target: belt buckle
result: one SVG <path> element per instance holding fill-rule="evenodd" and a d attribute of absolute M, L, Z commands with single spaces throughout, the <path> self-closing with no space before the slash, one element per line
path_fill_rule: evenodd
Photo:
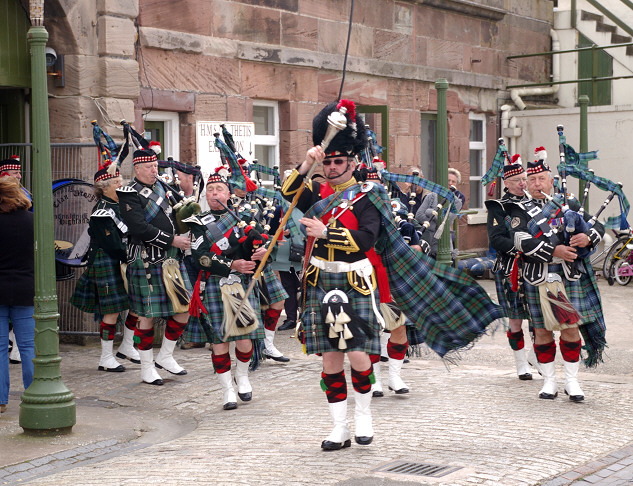
<path fill-rule="evenodd" d="M 327 272 L 332 273 L 336 273 L 338 265 L 336 265 L 336 262 L 326 261 L 324 263 L 324 270 Z"/>

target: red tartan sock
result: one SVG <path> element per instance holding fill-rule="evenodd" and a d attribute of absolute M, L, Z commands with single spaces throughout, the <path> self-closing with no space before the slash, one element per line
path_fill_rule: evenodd
<path fill-rule="evenodd" d="M 181 336 L 183 331 L 187 324 L 188 323 L 181 323 L 177 321 L 170 317 L 167 322 L 165 329 L 165 338 L 172 341 L 176 341 Z"/>
<path fill-rule="evenodd" d="M 275 331 L 277 324 L 282 311 L 282 309 L 277 309 L 269 308 L 264 312 L 264 316 L 263 320 L 264 324 L 264 328 L 267 330 Z"/>
<path fill-rule="evenodd" d="M 389 358 L 397 360 L 404 360 L 409 344 L 407 340 L 405 343 L 398 344 L 400 343 L 392 343 L 390 339 L 387 344 L 387 350 Z"/>
<path fill-rule="evenodd" d="M 146 329 L 140 329 L 136 328 L 134 336 L 134 342 L 136 343 L 139 350 L 147 350 L 152 349 L 153 345 L 154 335 L 154 328 Z"/>
<path fill-rule="evenodd" d="M 371 354 L 369 355 L 371 363 L 374 364 L 378 363 L 380 360 L 380 354 Z"/>
<path fill-rule="evenodd" d="M 344 371 L 332 374 L 321 373 L 322 380 L 321 381 L 321 388 L 325 391 L 327 399 L 329 403 L 335 403 L 347 400 L 347 386 Z"/>
<path fill-rule="evenodd" d="M 373 376 L 373 370 L 371 366 L 370 368 L 364 371 L 359 371 L 351 368 L 352 377 L 352 381 L 353 387 L 355 391 L 361 394 L 367 394 L 371 389 L 372 380 L 375 382 L 375 378 Z"/>
<path fill-rule="evenodd" d="M 241 351 L 241 350 L 236 347 L 235 349 L 236 359 L 242 362 L 249 362 L 253 354 L 254 350 L 253 346 L 251 346 L 250 350 L 246 352 Z"/>
<path fill-rule="evenodd" d="M 223 373 L 230 372 L 231 366 L 231 360 L 228 352 L 220 355 L 213 353 L 212 358 L 213 367 L 217 374 L 221 374 Z"/>
<path fill-rule="evenodd" d="M 564 361 L 569 362 L 577 362 L 579 361 L 582 342 L 581 340 L 574 342 L 566 341 L 562 339 L 559 339 L 559 344 L 562 356 Z"/>
<path fill-rule="evenodd" d="M 116 324 L 110 324 L 102 321 L 100 325 L 100 335 L 102 340 L 107 341 L 113 340 L 116 330 Z"/>
<path fill-rule="evenodd" d="M 551 341 L 550 343 L 539 345 L 534 344 L 534 348 L 537 358 L 538 362 L 544 364 L 553 362 L 555 360 L 556 350 L 556 346 L 555 341 Z"/>
<path fill-rule="evenodd" d="M 125 326 L 126 328 L 131 330 L 135 330 L 139 319 L 138 316 L 136 316 L 130 313 L 128 313 L 128 314 L 125 321 Z"/>
<path fill-rule="evenodd" d="M 519 350 L 524 349 L 524 335 L 522 329 L 516 332 L 507 331 L 507 337 L 511 348 L 515 351 Z"/>

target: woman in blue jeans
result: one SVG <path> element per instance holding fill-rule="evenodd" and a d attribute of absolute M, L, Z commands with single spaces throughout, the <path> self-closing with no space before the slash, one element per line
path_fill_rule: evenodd
<path fill-rule="evenodd" d="M 33 318 L 34 280 L 34 257 L 33 214 L 27 210 L 32 205 L 21 189 L 17 179 L 9 176 L 0 177 L 0 226 L 2 233 L 0 240 L 0 412 L 5 412 L 8 403 L 10 382 L 8 350 L 9 321 L 12 323 L 17 345 L 22 357 L 22 373 L 24 389 L 28 388 L 33 379 L 34 337 L 35 322 Z"/>

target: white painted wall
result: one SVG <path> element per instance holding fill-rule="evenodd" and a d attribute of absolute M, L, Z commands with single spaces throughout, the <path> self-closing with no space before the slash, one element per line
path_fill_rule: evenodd
<path fill-rule="evenodd" d="M 588 150 L 599 150 L 599 159 L 589 162 L 589 167 L 594 169 L 596 175 L 623 183 L 623 190 L 629 200 L 633 205 L 633 104 L 620 106 L 592 107 L 588 108 Z M 521 154 L 524 164 L 529 160 L 534 160 L 534 149 L 539 146 L 544 146 L 548 154 L 548 162 L 554 173 L 559 162 L 557 125 L 562 124 L 565 128 L 564 132 L 567 138 L 567 142 L 579 152 L 579 140 L 580 108 L 575 108 L 563 109 L 531 110 L 510 112 L 510 117 L 516 117 L 516 125 L 521 128 L 521 135 L 516 140 L 517 152 Z M 603 191 L 593 188 L 589 194 L 590 204 L 590 212 L 595 212 L 603 202 L 607 194 Z M 603 214 L 603 217 L 619 215 L 619 205 L 614 198 Z M 578 194 L 578 185 L 575 179 L 569 178 L 568 183 L 569 191 Z M 628 221 L 633 224 L 633 211 L 629 216 Z"/>

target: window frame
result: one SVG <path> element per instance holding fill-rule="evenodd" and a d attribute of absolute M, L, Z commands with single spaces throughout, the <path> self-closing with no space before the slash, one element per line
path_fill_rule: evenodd
<path fill-rule="evenodd" d="M 477 113 L 469 112 L 469 134 L 468 138 L 469 142 L 469 189 L 471 193 L 469 200 L 470 201 L 469 206 L 470 209 L 485 209 L 486 189 L 481 183 L 481 179 L 486 172 L 486 165 L 487 139 L 486 126 L 487 118 L 485 114 L 481 113 Z M 471 141 L 470 130 L 471 121 L 480 121 L 482 124 L 482 141 Z M 482 174 L 478 176 L 474 175 L 470 165 L 471 155 L 472 150 L 481 152 L 480 163 L 481 166 L 479 172 Z M 473 198 L 472 189 L 472 182 L 478 182 L 479 194 L 481 201 L 481 206 L 476 207 L 472 205 Z"/>
<path fill-rule="evenodd" d="M 163 122 L 164 126 L 164 132 L 163 136 L 164 140 L 164 146 L 161 146 L 161 157 L 166 160 L 169 157 L 173 157 L 174 160 L 180 161 L 180 143 L 179 120 L 179 112 L 174 112 L 153 110 L 143 115 L 143 120 L 153 122 Z"/>
<path fill-rule="evenodd" d="M 273 109 L 273 115 L 272 119 L 273 125 L 273 131 L 274 135 L 257 135 L 255 132 L 255 127 L 253 134 L 253 146 L 273 147 L 273 156 L 274 160 L 270 163 L 270 167 L 280 167 L 280 137 L 279 114 L 279 101 L 256 99 L 258 100 L 253 100 L 253 108 L 258 107 L 267 107 Z M 263 163 L 263 161 L 258 161 L 258 163 Z"/>

